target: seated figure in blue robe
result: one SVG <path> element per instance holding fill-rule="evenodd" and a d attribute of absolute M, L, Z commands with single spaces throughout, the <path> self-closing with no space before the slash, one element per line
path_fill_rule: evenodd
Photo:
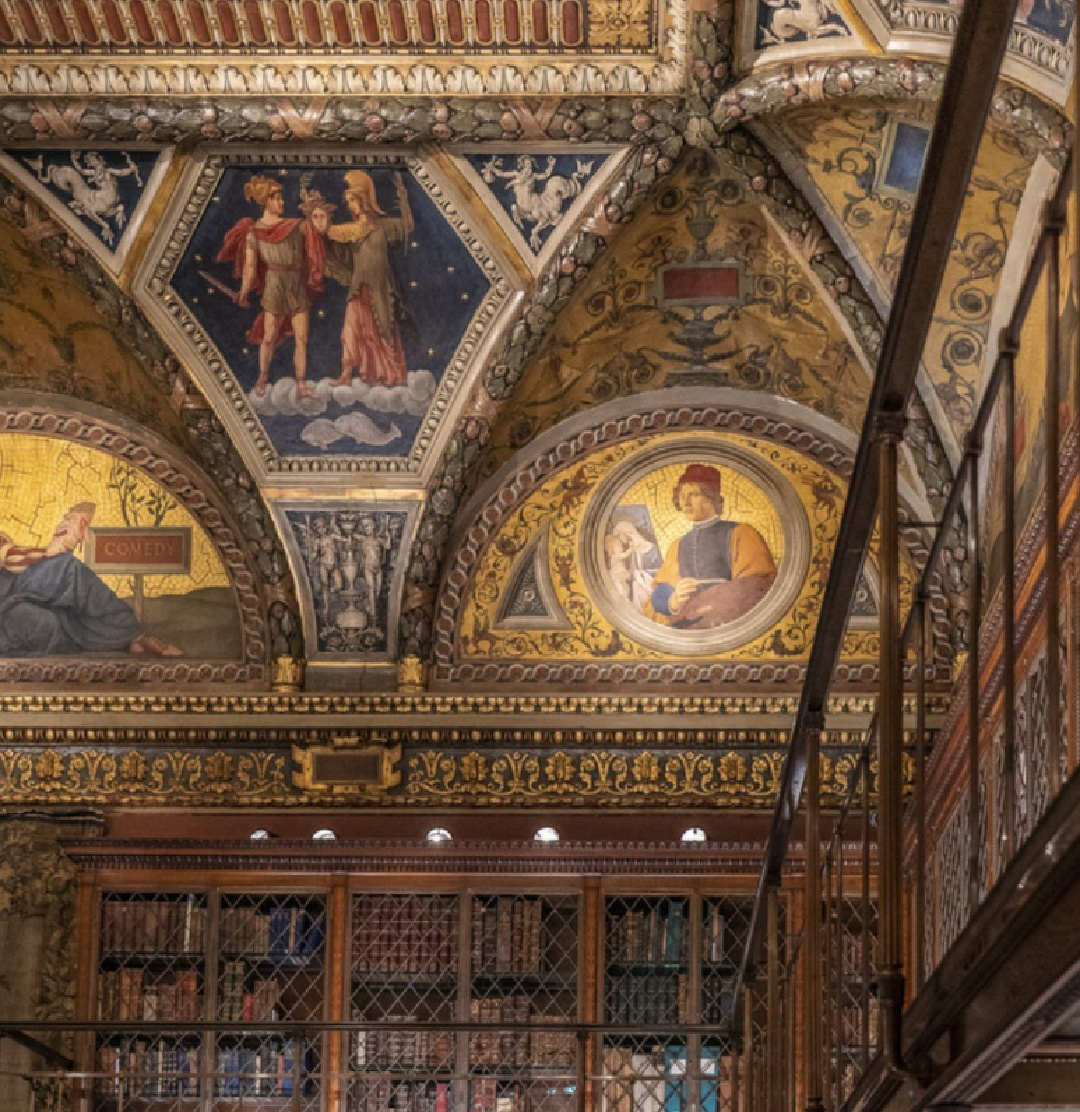
<path fill-rule="evenodd" d="M 73 550 L 88 537 L 95 506 L 90 503 L 80 503 L 63 516 L 47 546 L 19 546 L 6 534 L 0 533 L 0 656 L 13 657 L 84 654 L 148 654 L 164 656 L 181 655 L 179 650 L 143 630 L 133 611 L 96 573 L 73 555 Z"/>

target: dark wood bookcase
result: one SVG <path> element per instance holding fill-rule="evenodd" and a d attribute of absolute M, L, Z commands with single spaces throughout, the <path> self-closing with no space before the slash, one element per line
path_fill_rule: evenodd
<path fill-rule="evenodd" d="M 749 894 L 712 892 L 700 882 L 652 888 L 611 878 L 508 876 L 317 877 L 305 884 L 292 877 L 186 873 L 170 887 L 158 875 L 102 874 L 92 880 L 94 930 L 83 951 L 88 965 L 82 991 L 84 1017 L 116 1025 L 85 1048 L 97 1077 L 91 1103 L 96 1112 L 136 1108 L 151 1112 L 555 1112 L 718 1112 L 722 1105 L 724 1040 L 669 1030 L 701 1022 L 723 1026 L 732 1018 L 734 981 L 752 902 Z M 259 1029 L 261 1024 L 342 1022 L 373 1025 L 367 1029 L 283 1034 Z M 551 1026 L 595 1022 L 620 1028 L 592 1039 Z M 124 1029 L 143 1022 L 169 1024 L 168 1034 Z M 184 1030 L 187 1023 L 229 1023 L 229 1031 Z M 471 1023 L 502 1030 L 468 1030 Z"/>

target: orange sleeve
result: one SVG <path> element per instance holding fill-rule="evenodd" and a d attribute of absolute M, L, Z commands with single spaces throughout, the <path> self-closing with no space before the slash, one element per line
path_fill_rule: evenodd
<path fill-rule="evenodd" d="M 740 523 L 732 533 L 731 546 L 732 579 L 761 575 L 775 575 L 777 569 L 772 555 L 763 537 L 753 526 Z"/>

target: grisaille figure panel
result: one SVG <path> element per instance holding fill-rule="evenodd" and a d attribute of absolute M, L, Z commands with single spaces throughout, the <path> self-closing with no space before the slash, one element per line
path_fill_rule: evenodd
<path fill-rule="evenodd" d="M 306 615 L 309 621 L 309 635 L 317 642 L 308 648 L 315 660 L 391 660 L 395 645 L 403 553 L 408 551 L 416 508 L 416 504 L 384 509 L 371 507 L 332 509 L 323 506 L 288 507 L 284 512 L 290 535 L 288 540 L 308 585 Z"/>

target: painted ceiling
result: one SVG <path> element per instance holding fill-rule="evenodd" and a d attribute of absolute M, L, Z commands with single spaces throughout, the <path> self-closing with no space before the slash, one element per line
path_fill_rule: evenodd
<path fill-rule="evenodd" d="M 312 687 L 597 687 L 683 683 L 798 688 L 932 126 L 956 6 L 942 3 L 636 0 L 329 0 L 60 0 L 43 6 L 0 0 L 0 484 L 39 474 L 0 515 L 0 533 L 39 564 L 62 542 L 70 574 L 90 581 L 126 630 L 129 610 L 149 632 L 88 653 L 108 682 L 142 682 L 154 667 L 171 682 L 298 684 L 305 662 Z M 1022 9 L 936 312 L 902 459 L 906 519 L 927 522 L 941 506 L 1011 291 L 1001 276 L 1027 252 L 1041 200 L 1054 183 L 1068 126 L 1060 113 L 1072 61 L 1072 6 L 1039 1 Z M 845 649 L 844 678 L 855 687 L 871 678 L 876 647 L 876 579 L 871 559 Z M 3 648 L 20 683 L 74 675 L 53 649 Z M 99 563 L 112 529 L 140 556 L 126 572 Z M 905 583 L 926 553 L 926 533 L 906 528 Z M 943 602 L 939 662 L 961 649 Z M 75 486 L 69 461 L 86 450 L 103 453 Z M 154 569 L 158 541 L 172 571 Z"/>

